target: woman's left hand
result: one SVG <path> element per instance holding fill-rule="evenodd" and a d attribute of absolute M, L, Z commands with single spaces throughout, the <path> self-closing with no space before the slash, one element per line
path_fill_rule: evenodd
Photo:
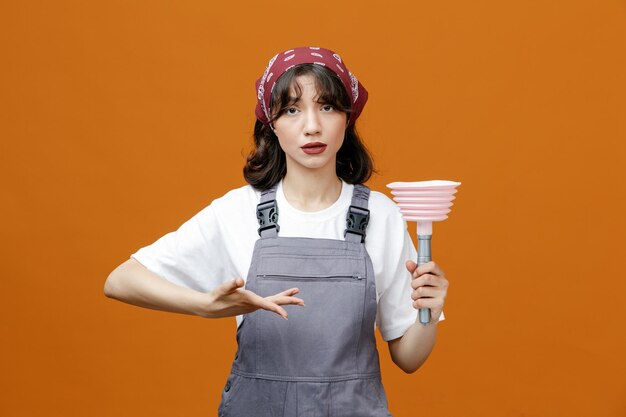
<path fill-rule="evenodd" d="M 426 308 L 431 308 L 431 321 L 438 321 L 443 309 L 444 302 L 447 294 L 448 282 L 442 269 L 433 261 L 423 264 L 418 267 L 414 261 L 408 260 L 405 265 L 408 271 L 412 273 L 412 279 L 411 286 L 413 290 L 412 292 L 413 306 L 415 309 Z"/>

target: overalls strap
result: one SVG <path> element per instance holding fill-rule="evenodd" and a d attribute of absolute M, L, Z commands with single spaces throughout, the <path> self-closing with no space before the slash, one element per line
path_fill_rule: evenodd
<path fill-rule="evenodd" d="M 355 184 L 352 199 L 351 205 L 349 208 L 346 219 L 346 229 L 344 233 L 345 240 L 359 243 L 363 243 L 365 240 L 367 224 L 368 224 L 370 216 L 370 212 L 368 208 L 368 201 L 370 193 L 370 189 L 368 187 L 361 184 Z"/>
<path fill-rule="evenodd" d="M 365 240 L 367 225 L 369 221 L 370 213 L 368 209 L 368 201 L 370 193 L 370 189 L 366 186 L 361 184 L 355 184 L 351 203 L 346 218 L 346 228 L 344 232 L 345 240 L 362 244 Z M 278 236 L 280 229 L 278 222 L 278 207 L 276 203 L 276 184 L 272 188 L 262 191 L 261 196 L 261 200 L 257 207 L 257 217 L 259 225 L 258 233 L 261 238 L 269 238 Z"/>
<path fill-rule="evenodd" d="M 272 188 L 262 191 L 261 196 L 261 200 L 257 207 L 257 217 L 259 224 L 258 234 L 262 238 L 276 237 L 280 228 L 278 224 L 278 207 L 275 200 L 277 183 Z"/>

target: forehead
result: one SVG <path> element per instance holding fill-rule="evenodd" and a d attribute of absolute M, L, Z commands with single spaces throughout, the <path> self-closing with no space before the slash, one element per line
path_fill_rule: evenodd
<path fill-rule="evenodd" d="M 314 97 L 319 94 L 318 88 L 318 84 L 317 80 L 314 76 L 309 74 L 305 74 L 294 77 L 289 88 L 289 94 L 294 100 L 299 95 L 309 95 Z"/>
<path fill-rule="evenodd" d="M 317 89 L 317 84 L 316 79 L 313 75 L 309 74 L 300 75 L 293 78 L 290 85 L 290 91 L 294 91 L 298 85 L 303 89 Z"/>

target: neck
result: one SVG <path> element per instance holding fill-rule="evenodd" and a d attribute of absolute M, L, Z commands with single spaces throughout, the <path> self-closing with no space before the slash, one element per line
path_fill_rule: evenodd
<path fill-rule="evenodd" d="M 336 174 L 334 164 L 328 164 L 333 170 L 320 171 L 288 169 L 282 185 L 285 197 L 290 204 L 296 208 L 303 211 L 317 211 L 325 209 L 335 203 L 339 198 L 342 188 L 342 181 Z"/>

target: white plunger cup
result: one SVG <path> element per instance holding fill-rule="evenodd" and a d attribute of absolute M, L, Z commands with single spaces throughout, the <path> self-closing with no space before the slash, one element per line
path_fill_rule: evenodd
<path fill-rule="evenodd" d="M 418 266 L 431 261 L 432 221 L 441 221 L 446 219 L 455 198 L 456 188 L 462 183 L 445 180 L 432 180 L 430 181 L 402 182 L 394 182 L 386 185 L 394 196 L 393 198 L 399 207 L 404 219 L 417 222 L 418 249 L 417 262 Z M 419 308 L 419 319 L 421 324 L 426 325 L 430 322 L 431 315 L 429 308 Z"/>

